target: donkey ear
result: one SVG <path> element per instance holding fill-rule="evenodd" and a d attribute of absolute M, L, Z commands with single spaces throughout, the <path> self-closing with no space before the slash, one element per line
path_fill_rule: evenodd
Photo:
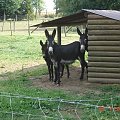
<path fill-rule="evenodd" d="M 40 45 L 43 46 L 43 43 L 41 39 L 40 41 Z"/>
<path fill-rule="evenodd" d="M 56 33 L 56 29 L 54 29 L 52 35 L 53 39 L 55 37 Z"/>
<path fill-rule="evenodd" d="M 85 33 L 87 36 L 88 32 L 88 28 L 85 29 Z"/>
<path fill-rule="evenodd" d="M 77 32 L 80 36 L 82 34 L 79 29 L 80 28 L 77 28 Z"/>
<path fill-rule="evenodd" d="M 46 37 L 48 38 L 49 37 L 49 33 L 47 29 L 46 28 L 45 33 Z"/>

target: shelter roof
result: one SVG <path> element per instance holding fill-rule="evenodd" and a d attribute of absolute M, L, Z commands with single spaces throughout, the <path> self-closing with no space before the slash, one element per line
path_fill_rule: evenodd
<path fill-rule="evenodd" d="M 56 19 L 51 21 L 45 22 L 31 26 L 32 27 L 50 27 L 61 26 L 65 26 L 74 25 L 86 23 L 88 18 L 87 19 L 87 14 L 91 13 L 105 17 L 115 20 L 120 21 L 120 11 L 112 10 L 93 10 L 83 9 L 77 13 L 67 16 Z"/>

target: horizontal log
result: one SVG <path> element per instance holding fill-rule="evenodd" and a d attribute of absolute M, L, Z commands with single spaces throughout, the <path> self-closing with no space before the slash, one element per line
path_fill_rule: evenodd
<path fill-rule="evenodd" d="M 96 57 L 92 56 L 94 57 L 89 56 L 88 59 L 88 61 L 93 62 L 119 62 L 120 64 L 120 57 Z"/>
<path fill-rule="evenodd" d="M 99 67 L 88 67 L 88 72 L 93 72 L 106 73 L 120 73 L 120 68 L 113 68 Z"/>
<path fill-rule="evenodd" d="M 104 41 L 115 41 L 113 40 L 118 41 L 116 40 L 120 41 L 120 35 L 116 36 L 118 35 L 115 36 L 111 35 L 105 36 L 107 35 L 98 35 L 100 36 L 96 35 L 98 36 L 92 35 L 90 36 L 89 34 L 88 38 L 89 42 L 91 40 L 97 41 L 101 41 L 99 40 Z"/>
<path fill-rule="evenodd" d="M 108 18 L 98 15 L 92 14 L 88 14 L 88 18 L 89 20 L 102 19 L 108 19 Z"/>
<path fill-rule="evenodd" d="M 88 51 L 103 51 L 106 52 L 104 51 L 113 52 L 120 52 L 120 46 L 88 46 Z"/>
<path fill-rule="evenodd" d="M 90 35 L 120 35 L 120 30 L 89 30 L 88 33 Z"/>
<path fill-rule="evenodd" d="M 88 19 L 88 25 L 120 25 L 120 21 L 113 20 L 109 19 L 105 20 L 106 19 L 101 20 L 103 19 L 91 20 Z"/>
<path fill-rule="evenodd" d="M 88 54 L 88 56 L 93 56 L 98 57 L 96 56 L 100 57 L 98 56 L 103 57 L 120 57 L 120 52 L 112 52 L 98 51 L 89 51 Z"/>
<path fill-rule="evenodd" d="M 88 67 L 101 67 L 105 68 L 103 67 L 108 68 L 120 68 L 120 61 L 119 63 L 115 62 L 117 63 L 113 62 L 88 62 Z"/>
<path fill-rule="evenodd" d="M 120 30 L 120 25 L 88 25 L 87 29 L 88 27 L 88 30 Z"/>
<path fill-rule="evenodd" d="M 94 83 L 99 83 L 112 84 L 120 84 L 120 79 L 116 79 L 104 78 L 89 78 L 88 76 L 88 81 Z"/>
<path fill-rule="evenodd" d="M 91 46 L 120 46 L 120 41 L 89 41 L 88 44 L 89 46 L 93 45 Z"/>
<path fill-rule="evenodd" d="M 92 72 L 88 72 L 88 77 L 91 78 L 111 78 L 120 79 L 120 74 L 118 73 L 100 73 Z"/>

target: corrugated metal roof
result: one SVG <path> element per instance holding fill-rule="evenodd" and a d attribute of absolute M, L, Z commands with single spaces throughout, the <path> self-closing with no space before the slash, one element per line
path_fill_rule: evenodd
<path fill-rule="evenodd" d="M 84 11 L 96 14 L 102 16 L 116 20 L 119 20 L 120 22 L 120 11 L 112 10 L 92 10 L 85 9 L 81 10 Z"/>
<path fill-rule="evenodd" d="M 120 21 L 120 11 L 112 10 L 92 10 L 84 9 L 79 12 L 68 16 L 63 17 L 50 21 L 38 24 L 31 26 L 32 27 L 48 27 L 63 26 L 72 25 L 76 25 L 82 23 L 80 24 L 87 22 L 87 16 L 86 18 L 85 13 L 91 13 L 105 17 L 115 20 Z"/>

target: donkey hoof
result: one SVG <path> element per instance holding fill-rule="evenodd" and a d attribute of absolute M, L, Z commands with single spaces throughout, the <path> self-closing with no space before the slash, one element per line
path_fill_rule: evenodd
<path fill-rule="evenodd" d="M 68 80 L 70 77 L 71 76 L 67 76 Z"/>
<path fill-rule="evenodd" d="M 56 85 L 56 82 L 52 82 L 53 85 Z"/>
<path fill-rule="evenodd" d="M 53 79 L 49 80 L 53 82 Z"/>
<path fill-rule="evenodd" d="M 80 80 L 83 80 L 83 77 L 80 77 Z"/>
<path fill-rule="evenodd" d="M 57 87 L 61 86 L 59 85 L 61 84 L 57 84 Z"/>

